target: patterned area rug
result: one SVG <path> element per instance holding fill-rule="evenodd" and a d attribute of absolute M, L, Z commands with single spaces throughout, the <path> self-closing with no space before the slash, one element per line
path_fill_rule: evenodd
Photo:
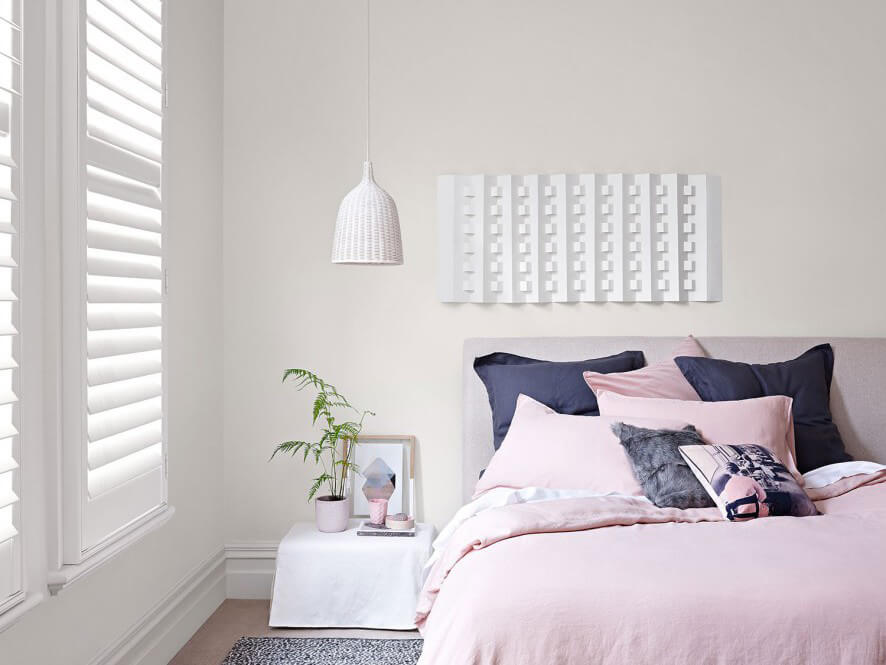
<path fill-rule="evenodd" d="M 377 639 L 321 638 L 244 637 L 239 639 L 222 665 L 415 665 L 421 653 L 423 639 Z"/>

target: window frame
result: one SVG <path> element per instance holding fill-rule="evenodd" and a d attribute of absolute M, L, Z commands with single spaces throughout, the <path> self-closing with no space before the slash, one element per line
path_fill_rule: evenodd
<path fill-rule="evenodd" d="M 11 9 L 18 19 L 9 24 L 9 29 L 19 31 L 19 102 L 9 108 L 10 156 L 16 165 L 10 188 L 16 197 L 12 204 L 11 223 L 15 232 L 11 233 L 10 257 L 17 263 L 11 282 L 11 289 L 18 299 L 13 303 L 10 320 L 17 332 L 11 341 L 11 355 L 18 365 L 13 370 L 11 388 L 17 399 L 12 405 L 12 416 L 11 421 L 17 432 L 12 438 L 11 451 L 13 460 L 19 465 L 11 470 L 12 489 L 19 500 L 12 505 L 13 525 L 17 532 L 12 538 L 12 574 L 17 577 L 18 589 L 0 602 L 0 615 L 3 615 L 24 601 L 27 595 L 24 554 L 26 512 L 24 490 L 28 484 L 23 481 L 27 466 L 23 458 L 24 447 L 22 441 L 23 399 L 22 315 L 23 303 L 26 299 L 22 290 L 22 265 L 25 198 L 23 185 L 25 180 L 24 169 L 27 162 L 23 155 L 24 112 L 25 98 L 24 82 L 25 42 L 25 8 L 22 0 L 12 0 Z"/>
<path fill-rule="evenodd" d="M 46 241 L 52 236 L 49 228 L 55 220 L 51 214 L 54 178 L 44 166 L 51 163 L 55 126 L 47 111 L 54 93 L 45 86 L 56 80 L 49 64 L 55 62 L 55 51 L 48 45 L 55 34 L 51 19 L 56 16 L 54 2 L 21 2 L 22 44 L 22 108 L 20 132 L 20 183 L 18 232 L 19 282 L 18 340 L 19 438 L 18 445 L 20 514 L 18 523 L 21 542 L 21 593 L 17 594 L 15 605 L 7 601 L 0 612 L 0 632 L 6 630 L 46 598 L 47 556 L 47 530 L 53 521 L 53 487 L 47 473 L 47 460 L 52 457 L 52 435 L 55 425 L 54 393 L 52 389 L 51 362 L 47 341 L 55 339 L 58 333 L 53 324 L 50 279 L 56 264 L 48 263 Z"/>
<path fill-rule="evenodd" d="M 161 304 L 162 499 L 156 507 L 113 532 L 97 544 L 87 545 L 84 537 L 87 503 L 87 470 L 86 297 L 86 200 L 87 182 L 85 152 L 86 122 L 86 0 L 61 3 L 60 67 L 61 173 L 61 315 L 62 325 L 61 346 L 60 471 L 61 478 L 58 570 L 49 572 L 48 587 L 53 594 L 121 551 L 167 521 L 175 513 L 168 500 L 168 378 L 166 267 L 168 234 L 164 227 L 161 232 L 162 299 Z M 166 92 L 167 35 L 169 0 L 163 2 L 163 15 L 161 23 L 163 62 L 161 75 L 163 94 L 162 143 L 165 159 L 168 131 Z M 161 173 L 161 218 L 165 224 L 168 217 L 167 170 L 164 166 Z"/>
<path fill-rule="evenodd" d="M 85 350 L 85 310 L 71 323 L 70 269 L 82 270 L 82 284 L 75 278 L 77 304 L 85 286 L 85 245 L 80 244 L 85 228 L 85 209 L 68 207 L 79 199 L 78 188 L 83 187 L 80 153 L 85 107 L 80 105 L 80 91 L 85 73 L 85 0 L 19 0 L 19 15 L 23 29 L 20 58 L 28 67 L 22 66 L 19 144 L 19 194 L 17 229 L 18 280 L 17 343 L 19 409 L 17 419 L 19 432 L 16 443 L 19 545 L 20 549 L 21 591 L 0 604 L 0 634 L 32 609 L 70 583 L 85 576 L 169 520 L 175 512 L 168 499 L 168 349 L 164 333 L 161 347 L 164 491 L 163 503 L 87 551 L 78 548 L 82 517 L 81 495 L 69 503 L 71 489 L 85 490 L 81 466 L 71 475 L 67 470 L 86 453 L 85 424 L 85 382 L 71 392 L 71 384 L 84 378 L 85 363 L 70 363 L 70 348 Z M 168 154 L 168 119 L 166 89 L 170 1 L 163 0 L 162 34 L 163 154 Z M 164 228 L 162 238 L 162 331 L 167 332 L 166 264 L 169 229 Z M 83 409 L 72 434 L 66 429 L 72 397 Z M 162 168 L 162 220 L 168 221 L 167 168 Z M 69 343 L 73 324 L 79 343 Z M 66 363 L 75 365 L 75 375 L 68 374 Z"/>

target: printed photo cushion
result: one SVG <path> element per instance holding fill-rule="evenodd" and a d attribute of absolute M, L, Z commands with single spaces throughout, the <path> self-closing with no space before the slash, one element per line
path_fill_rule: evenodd
<path fill-rule="evenodd" d="M 643 491 L 635 477 L 629 460 L 618 439 L 611 429 L 615 421 L 609 418 L 589 417 L 562 414 L 527 396 L 520 394 L 511 426 L 500 448 L 495 454 L 475 487 L 475 496 L 495 487 L 539 487 L 557 489 L 580 489 L 598 492 L 642 496 Z M 686 424 L 670 420 L 631 419 L 630 422 L 656 428 L 680 429 Z"/>
<path fill-rule="evenodd" d="M 846 451 L 839 430 L 832 420 L 829 404 L 834 362 L 833 348 L 828 344 L 822 344 L 812 348 L 797 358 L 789 361 L 766 364 L 752 364 L 700 357 L 679 357 L 674 361 L 703 400 L 708 402 L 746 399 L 770 395 L 786 395 L 792 397 L 797 466 L 802 473 L 825 465 L 852 460 Z"/>
<path fill-rule="evenodd" d="M 641 397 L 657 397 L 697 401 L 701 399 L 695 390 L 677 366 L 674 360 L 677 356 L 690 357 L 706 357 L 705 353 L 693 336 L 687 336 L 674 351 L 670 359 L 628 372 L 610 373 L 606 374 L 585 370 L 583 377 L 588 386 L 595 394 L 602 391 L 608 391 L 623 395 Z"/>
<path fill-rule="evenodd" d="M 547 405 L 562 414 L 593 416 L 599 415 L 596 397 L 587 387 L 582 376 L 583 371 L 594 371 L 603 373 L 632 371 L 641 367 L 646 363 L 641 351 L 626 351 L 616 355 L 591 360 L 562 362 L 544 361 L 508 353 L 499 352 L 476 358 L 474 362 L 474 369 L 486 387 L 493 418 L 493 446 L 497 450 L 508 431 L 514 412 L 518 394 L 525 394 Z"/>
<path fill-rule="evenodd" d="M 777 459 L 784 460 L 787 468 L 802 487 L 803 479 L 795 465 L 793 453 L 794 439 L 790 397 L 778 396 L 723 402 L 686 401 L 660 398 L 644 398 L 623 396 L 608 392 L 602 392 L 597 396 L 601 415 L 615 417 L 640 417 L 673 419 L 694 425 L 702 438 L 710 444 L 730 444 L 749 441 L 762 445 L 771 451 Z"/>
<path fill-rule="evenodd" d="M 680 446 L 705 445 L 693 426 L 689 425 L 681 430 L 644 428 L 619 422 L 611 426 L 628 455 L 635 475 L 643 490 L 646 497 L 659 507 L 671 507 L 681 509 L 711 507 L 716 505 L 696 478 L 685 459 L 680 455 Z"/>
<path fill-rule="evenodd" d="M 698 480 L 718 506 L 726 520 L 739 521 L 770 516 L 809 516 L 818 514 L 816 507 L 800 486 L 794 480 L 787 468 L 767 449 L 760 445 L 742 444 L 743 445 L 681 446 L 679 450 Z"/>

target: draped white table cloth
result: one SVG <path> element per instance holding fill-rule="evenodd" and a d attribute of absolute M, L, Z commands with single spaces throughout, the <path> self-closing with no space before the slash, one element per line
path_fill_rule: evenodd
<path fill-rule="evenodd" d="M 431 553 L 434 530 L 433 525 L 417 524 L 415 537 L 373 536 L 356 536 L 356 529 L 361 520 L 351 520 L 348 530 L 340 533 L 321 533 L 313 523 L 297 523 L 282 540 L 278 549 L 269 624 L 273 627 L 351 627 L 406 630 L 415 628 L 414 614 L 421 583 L 422 570 Z"/>

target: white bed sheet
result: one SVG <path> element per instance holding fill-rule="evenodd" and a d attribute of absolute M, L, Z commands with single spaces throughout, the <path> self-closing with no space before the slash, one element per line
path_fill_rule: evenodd
<path fill-rule="evenodd" d="M 423 581 L 427 576 L 429 571 L 452 536 L 460 526 L 473 517 L 488 510 L 514 504 L 531 503 L 563 499 L 603 496 L 619 496 L 613 493 L 603 494 L 586 490 L 577 490 L 551 489 L 538 487 L 516 488 L 509 488 L 499 487 L 490 490 L 461 507 L 449 522 L 441 531 L 433 543 L 433 553 L 423 569 Z M 644 497 L 632 497 L 644 501 L 649 501 Z"/>
<path fill-rule="evenodd" d="M 818 489 L 834 483 L 843 478 L 864 474 L 871 474 L 886 469 L 884 465 L 873 462 L 859 460 L 832 464 L 818 468 L 803 474 L 805 489 Z"/>

